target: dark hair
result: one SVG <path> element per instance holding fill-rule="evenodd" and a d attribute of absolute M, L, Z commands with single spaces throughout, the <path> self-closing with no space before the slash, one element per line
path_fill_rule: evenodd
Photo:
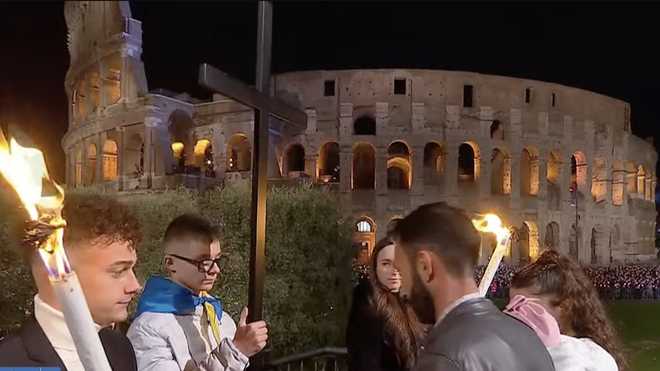
<path fill-rule="evenodd" d="M 66 195 L 62 212 L 63 217 L 67 223 L 64 233 L 64 243 L 68 247 L 75 242 L 92 240 L 99 237 L 104 237 L 129 242 L 132 248 L 137 248 L 142 238 L 139 222 L 127 206 L 119 201 L 115 197 L 101 194 L 70 193 Z"/>
<path fill-rule="evenodd" d="M 459 277 L 473 276 L 474 268 L 478 262 L 481 239 L 479 233 L 474 227 L 466 212 L 442 202 L 422 205 L 396 224 L 392 233 L 400 248 L 412 250 L 409 254 L 423 247 L 428 249 L 439 256 L 443 261 L 448 272 L 454 276 Z"/>
<path fill-rule="evenodd" d="M 414 366 L 417 356 L 417 340 L 421 338 L 422 330 L 420 324 L 410 307 L 400 300 L 398 294 L 393 293 L 379 282 L 377 275 L 377 265 L 379 253 L 387 246 L 394 244 L 392 240 L 388 238 L 384 238 L 377 242 L 372 253 L 370 264 L 370 283 L 373 289 L 370 301 L 378 317 L 383 319 L 384 329 L 392 343 L 393 348 L 400 365 L 405 370 L 410 370 Z"/>
<path fill-rule="evenodd" d="M 198 215 L 192 214 L 183 214 L 172 220 L 168 226 L 165 232 L 163 241 L 166 246 L 174 241 L 183 240 L 188 240 L 197 241 L 207 245 L 220 238 L 220 234 L 218 229 L 212 226 L 208 220 Z"/>
<path fill-rule="evenodd" d="M 525 266 L 515 273 L 512 279 L 511 287 L 518 288 L 532 288 L 537 290 L 536 295 L 548 295 L 551 299 L 551 304 L 560 308 L 559 327 L 569 325 L 574 332 L 576 337 L 587 337 L 607 350 L 615 359 L 620 370 L 627 370 L 627 362 L 616 333 L 595 288 L 580 266 L 568 258 L 553 250 L 547 250 L 536 261 Z"/>

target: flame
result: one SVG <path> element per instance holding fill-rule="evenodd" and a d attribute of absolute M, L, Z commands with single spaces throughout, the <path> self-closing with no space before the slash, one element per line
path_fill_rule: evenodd
<path fill-rule="evenodd" d="M 481 218 L 476 219 L 472 219 L 472 223 L 477 230 L 481 232 L 494 233 L 496 237 L 498 245 L 504 243 L 511 233 L 510 229 L 503 226 L 501 219 L 495 214 L 490 213 L 485 215 Z"/>
<path fill-rule="evenodd" d="M 0 131 L 0 172 L 18 195 L 29 216 L 30 220 L 49 225 L 55 229 L 47 239 L 38 249 L 39 254 L 45 265 L 51 279 L 60 279 L 63 275 L 71 272 L 71 268 L 65 253 L 63 242 L 63 229 L 66 223 L 61 214 L 64 198 L 64 193 L 62 188 L 49 177 L 42 152 L 37 149 L 24 147 L 17 143 L 13 137 L 8 143 L 1 129 Z M 52 184 L 57 192 L 51 196 L 42 196 L 43 180 Z"/>
<path fill-rule="evenodd" d="M 486 214 L 481 218 L 473 219 L 472 221 L 475 228 L 480 232 L 493 233 L 495 234 L 497 241 L 497 246 L 492 254 L 479 285 L 479 292 L 481 296 L 485 296 L 498 269 L 500 263 L 507 250 L 512 232 L 510 228 L 504 227 L 500 218 L 494 214 Z"/>

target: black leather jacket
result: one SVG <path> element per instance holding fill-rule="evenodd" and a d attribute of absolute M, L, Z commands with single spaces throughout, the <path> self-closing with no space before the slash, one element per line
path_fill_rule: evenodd
<path fill-rule="evenodd" d="M 552 359 L 542 342 L 532 330 L 521 322 L 503 313 L 489 300 L 482 298 L 467 300 L 452 310 L 442 321 L 432 328 L 423 346 L 415 371 L 554 371 Z"/>

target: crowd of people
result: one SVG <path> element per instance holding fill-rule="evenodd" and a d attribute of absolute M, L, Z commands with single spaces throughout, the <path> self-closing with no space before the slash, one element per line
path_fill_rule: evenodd
<path fill-rule="evenodd" d="M 624 299 L 649 300 L 660 300 L 660 266 L 655 264 L 629 264 L 627 265 L 593 266 L 583 266 L 582 268 L 599 293 L 601 298 L 605 300 L 620 300 Z M 511 285 L 511 280 L 518 267 L 513 265 L 501 264 L 493 280 L 489 291 L 491 297 L 500 298 L 508 298 L 508 290 Z M 478 266 L 475 271 L 475 279 L 479 282 L 485 270 L 485 266 Z"/>

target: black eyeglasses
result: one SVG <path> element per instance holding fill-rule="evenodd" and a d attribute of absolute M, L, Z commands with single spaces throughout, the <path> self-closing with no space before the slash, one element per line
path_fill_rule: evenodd
<path fill-rule="evenodd" d="M 209 273 L 215 264 L 220 268 L 220 262 L 221 258 L 219 257 L 215 259 L 208 259 L 196 260 L 181 256 L 174 254 L 167 254 L 170 256 L 180 259 L 189 263 L 197 266 L 199 273 Z"/>

